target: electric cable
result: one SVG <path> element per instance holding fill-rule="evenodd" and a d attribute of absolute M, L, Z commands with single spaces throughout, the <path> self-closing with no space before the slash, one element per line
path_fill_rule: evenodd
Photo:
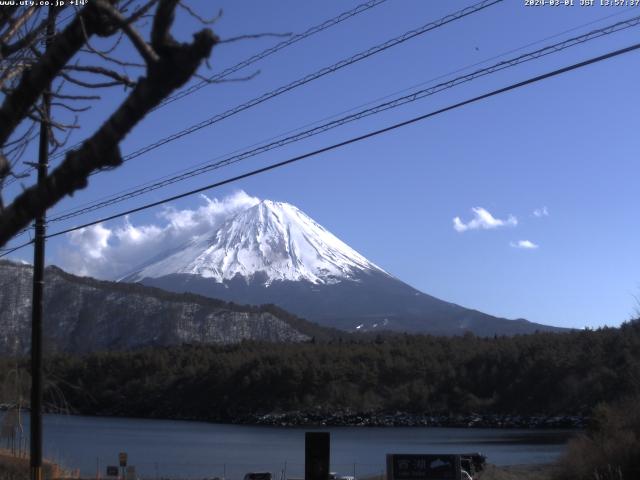
<path fill-rule="evenodd" d="M 151 111 L 154 111 L 168 104 L 185 97 L 216 81 L 220 80 L 230 75 L 291 45 L 340 23 L 350 18 L 377 6 L 387 0 L 371 0 L 371 1 L 361 4 L 350 10 L 342 13 L 318 25 L 311 27 L 304 32 L 293 36 L 288 39 L 283 41 L 228 68 L 217 74 L 215 74 L 207 79 L 167 97 L 156 107 Z"/>
<path fill-rule="evenodd" d="M 256 54 L 198 83 L 176 93 L 166 98 L 157 106 L 150 111 L 154 111 L 161 108 L 166 105 L 189 95 L 214 82 L 221 80 L 230 75 L 279 51 L 315 34 L 326 30 L 387 1 L 388 0 L 370 0 L 310 28 Z M 79 142 L 52 155 L 50 159 L 51 161 L 64 155 L 69 151 L 79 147 L 84 142 Z M 19 174 L 20 178 L 36 169 L 33 166 Z M 64 18 L 60 23 L 74 16 L 75 13 Z M 15 177 L 12 177 L 12 181 L 7 183 L 8 186 L 15 181 Z"/>
<path fill-rule="evenodd" d="M 49 234 L 44 238 L 52 238 L 58 236 L 154 207 L 247 178 L 295 163 L 308 158 L 374 137 L 471 104 L 532 84 L 615 57 L 640 49 L 640 42 L 629 46 L 536 76 L 439 109 L 362 135 L 358 136 L 300 155 L 220 181 L 131 209 L 77 226 Z"/>
<path fill-rule="evenodd" d="M 287 84 L 265 93 L 259 96 L 173 134 L 164 137 L 124 156 L 123 161 L 128 161 L 169 143 L 258 105 L 320 78 L 412 39 L 416 37 L 477 12 L 485 9 L 504 0 L 484 0 L 470 6 L 452 13 L 407 32 L 331 65 L 323 68 Z M 55 154 L 52 159 L 65 154 L 80 144 L 76 145 Z"/>
<path fill-rule="evenodd" d="M 561 36 L 602 21 L 628 12 L 633 8 L 628 8 L 560 32 L 492 56 L 481 61 L 461 67 L 406 88 L 402 89 L 351 108 L 282 133 L 237 149 L 224 155 L 219 156 L 207 161 L 196 164 L 191 167 L 124 189 L 83 204 L 81 207 L 90 206 L 106 200 L 130 193 L 136 190 L 190 171 L 197 167 L 207 166 L 216 160 L 223 159 L 229 155 L 239 153 L 246 149 L 258 146 L 290 134 L 338 117 L 375 103 L 412 90 L 416 88 L 467 70 L 504 56 Z M 58 215 L 77 210 L 78 206 L 57 211 Z"/>
<path fill-rule="evenodd" d="M 195 132 L 212 125 L 222 120 L 249 109 L 313 81 L 396 46 L 416 37 L 460 19 L 483 10 L 505 0 L 482 0 L 482 1 L 416 28 L 352 56 L 289 83 L 230 109 L 161 139 L 124 156 L 123 161 L 128 161 Z"/>
<path fill-rule="evenodd" d="M 48 220 L 48 224 L 70 219 L 150 192 L 187 179 L 222 168 L 246 159 L 283 146 L 296 142 L 372 115 L 380 113 L 416 101 L 481 77 L 584 43 L 640 24 L 640 15 L 635 17 L 541 48 L 455 78 L 428 88 L 422 89 L 412 93 L 374 106 L 267 144 L 236 154 L 226 158 L 144 186 L 120 195 L 98 202 L 94 202 L 88 206 L 54 216 Z"/>

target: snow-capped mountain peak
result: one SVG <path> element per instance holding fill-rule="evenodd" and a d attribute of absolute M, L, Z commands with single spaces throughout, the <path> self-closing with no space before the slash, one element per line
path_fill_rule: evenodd
<path fill-rule="evenodd" d="M 329 284 L 356 277 L 359 272 L 371 271 L 385 272 L 329 232 L 293 205 L 287 203 L 264 200 L 259 203 L 227 219 L 215 232 L 196 238 L 182 247 L 157 257 L 127 277 L 128 281 L 137 281 L 147 278 L 156 278 L 174 274 L 192 274 L 222 282 L 240 275 L 248 280 L 258 273 L 264 274 L 267 285 L 275 281 L 298 281 L 305 280 L 315 284 Z"/>

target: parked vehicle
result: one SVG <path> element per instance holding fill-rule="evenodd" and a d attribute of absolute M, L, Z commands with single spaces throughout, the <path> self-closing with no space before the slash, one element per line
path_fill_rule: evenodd
<path fill-rule="evenodd" d="M 244 475 L 244 480 L 272 480 L 272 474 L 269 472 L 250 472 Z"/>
<path fill-rule="evenodd" d="M 340 475 L 335 472 L 330 472 L 328 478 L 328 480 L 355 480 L 357 479 L 353 476 L 344 475 Z"/>

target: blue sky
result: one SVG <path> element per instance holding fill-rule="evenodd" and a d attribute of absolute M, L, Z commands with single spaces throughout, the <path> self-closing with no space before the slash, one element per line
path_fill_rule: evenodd
<path fill-rule="evenodd" d="M 292 203 L 362 254 L 402 280 L 431 295 L 495 315 L 571 327 L 617 325 L 633 316 L 640 292 L 638 198 L 638 106 L 640 98 L 637 75 L 640 53 L 635 52 L 434 117 L 426 121 L 206 193 L 209 198 L 239 198 L 242 194 Z M 508 0 L 399 45 L 129 162 L 121 168 L 91 177 L 90 187 L 52 209 L 50 216 L 124 189 L 150 181 L 381 98 L 439 77 L 454 78 L 449 73 L 481 62 L 483 67 L 509 57 L 503 53 L 575 29 L 522 50 L 518 54 L 640 14 L 640 8 L 590 6 L 526 7 L 523 0 Z M 400 34 L 474 3 L 470 1 L 390 1 L 280 52 L 237 75 L 260 71 L 251 81 L 211 85 L 148 116 L 121 146 L 124 154 Z M 52 231 L 89 221 L 256 168 L 410 118 L 541 73 L 638 42 L 638 26 L 466 84 L 403 107 L 346 126 L 112 207 L 51 226 Z M 361 3 L 356 1 L 301 2 L 280 0 L 255 2 L 215 2 L 225 13 L 213 28 L 221 38 L 261 32 L 301 32 Z M 47 261 L 84 274 L 105 275 L 78 261 L 87 252 L 109 259 L 110 250 L 127 247 L 99 234 L 50 241 Z M 143 241 L 172 218 L 165 208 L 157 208 L 100 226 L 102 232 L 127 231 L 139 236 L 132 262 L 154 252 Z M 216 46 L 210 61 L 213 74 L 281 40 L 266 38 Z M 82 120 L 82 128 L 72 137 L 72 143 L 91 133 L 122 94 L 119 89 L 109 93 Z M 197 211 L 208 203 L 196 195 L 171 204 L 172 212 Z M 198 26 L 182 13 L 175 24 L 179 38 L 186 39 Z M 200 13 L 213 13 L 211 1 L 192 2 Z M 31 260 L 29 248 L 12 257 Z M 4 193 L 9 197 L 16 192 L 16 184 Z"/>

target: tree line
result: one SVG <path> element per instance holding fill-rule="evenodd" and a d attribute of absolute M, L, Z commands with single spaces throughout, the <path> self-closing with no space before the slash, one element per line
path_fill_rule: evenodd
<path fill-rule="evenodd" d="M 471 335 L 449 338 L 424 335 L 380 335 L 373 337 L 345 336 L 299 344 L 248 342 L 230 346 L 186 345 L 175 347 L 158 347 L 126 352 L 99 352 L 84 356 L 58 355 L 46 360 L 47 400 L 49 405 L 67 407 L 76 413 L 164 418 L 186 418 L 217 421 L 233 421 L 248 415 L 293 411 L 333 412 L 337 409 L 366 413 L 399 411 L 428 414 L 453 414 L 486 413 L 532 415 L 587 414 L 600 403 L 640 394 L 640 321 L 632 321 L 619 327 L 561 333 L 541 333 L 511 337 L 480 338 Z M 11 401 L 16 367 L 16 359 L 2 359 L 0 363 L 0 381 L 5 386 L 4 401 Z M 28 362 L 22 360 L 17 363 L 28 370 Z"/>

